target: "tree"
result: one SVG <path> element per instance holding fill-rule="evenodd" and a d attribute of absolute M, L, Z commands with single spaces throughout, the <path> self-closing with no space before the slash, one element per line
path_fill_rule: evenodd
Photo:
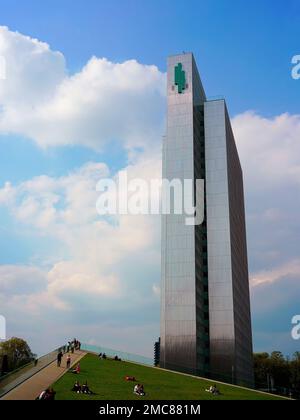
<path fill-rule="evenodd" d="M 297 388 L 298 385 L 292 386 L 292 376 L 295 384 L 297 384 L 300 371 L 298 372 L 296 367 L 297 363 L 300 367 L 300 353 L 296 358 L 295 354 L 293 361 L 291 361 L 278 351 L 274 351 L 270 354 L 266 353 L 260 353 L 254 354 L 254 362 L 255 384 L 257 388 L 269 390 L 275 388 L 277 392 L 286 395 L 288 394 L 291 388 Z M 292 374 L 292 369 L 294 373 Z"/>
<path fill-rule="evenodd" d="M 254 356 L 254 366 L 255 380 L 255 384 L 256 388 L 259 388 L 268 389 L 270 385 L 270 375 L 271 363 L 270 358 L 268 353 L 264 352 L 265 353 L 255 353 Z"/>
<path fill-rule="evenodd" d="M 298 398 L 299 400 L 300 396 L 300 352 L 295 352 L 292 359 L 290 363 L 290 382 L 294 397 Z"/>
<path fill-rule="evenodd" d="M 1 376 L 5 375 L 8 371 L 9 370 L 8 365 L 8 360 L 7 355 L 5 355 L 0 357 L 0 367 L 1 365 L 0 376 Z"/>
<path fill-rule="evenodd" d="M 271 364 L 271 374 L 274 379 L 275 385 L 275 387 L 289 388 L 290 384 L 290 380 L 289 364 L 288 360 L 286 360 L 282 353 L 278 351 L 273 351 L 271 354 L 270 358 Z"/>
<path fill-rule="evenodd" d="M 300 351 L 296 351 L 293 356 L 293 360 L 296 361 L 300 362 Z"/>
<path fill-rule="evenodd" d="M 5 357 L 6 355 L 7 359 L 8 371 L 11 371 L 28 363 L 34 359 L 35 357 L 26 341 L 19 338 L 14 337 L 10 339 L 1 343 L 0 344 L 0 356 Z"/>

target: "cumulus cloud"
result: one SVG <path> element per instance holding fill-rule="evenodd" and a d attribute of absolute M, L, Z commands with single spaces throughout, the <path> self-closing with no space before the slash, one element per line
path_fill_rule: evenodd
<path fill-rule="evenodd" d="M 11 295 L 31 295 L 39 292 L 43 290 L 47 284 L 47 280 L 44 272 L 40 268 L 32 266 L 20 265 L 0 265 L 0 284 L 1 294 L 8 296 Z"/>
<path fill-rule="evenodd" d="M 300 115 L 283 114 L 278 116 L 267 118 L 250 111 L 233 117 L 232 123 L 243 170 L 244 178 L 246 205 L 248 250 L 250 275 L 251 299 L 255 351 L 272 351 L 276 349 L 292 354 L 296 349 L 298 344 L 290 337 L 292 315 L 299 312 L 300 266 L 298 249 L 300 220 L 299 210 L 300 200 L 299 190 L 300 180 Z"/>
<path fill-rule="evenodd" d="M 299 344 L 296 340 L 292 339 L 291 333 L 293 316 L 299 313 L 300 277 L 300 268 L 299 259 L 295 259 L 281 264 L 274 264 L 274 268 L 262 271 L 252 276 L 251 299 L 252 304 L 253 332 L 255 340 L 255 351 L 269 351 L 280 350 L 287 354 L 292 354 L 299 349 Z"/>
<path fill-rule="evenodd" d="M 6 76 L 5 80 L 0 81 L 0 85 L 1 121 L 8 112 L 13 117 L 14 112 L 16 119 L 19 110 L 33 109 L 48 102 L 59 84 L 62 83 L 66 76 L 66 64 L 63 54 L 51 50 L 49 46 L 45 43 L 21 34 L 17 32 L 10 31 L 7 27 L 0 26 L 0 55 L 5 59 L 6 65 Z"/>
<path fill-rule="evenodd" d="M 249 265 L 252 279 L 251 283 L 253 287 L 269 283 L 270 285 L 277 281 L 284 287 L 281 279 L 297 268 L 298 251 L 298 235 L 300 223 L 299 207 L 300 203 L 299 187 L 300 183 L 300 115 L 283 114 L 278 116 L 267 118 L 250 111 L 234 117 L 232 121 L 244 175 L 248 241 Z M 257 293 L 254 297 L 257 301 Z"/>
<path fill-rule="evenodd" d="M 5 56 L 7 71 L 7 79 L 0 82 L 0 133 L 12 133 L 21 135 L 33 140 L 41 147 L 81 144 L 98 150 L 111 141 L 118 141 L 127 149 L 150 147 L 160 142 L 163 131 L 163 123 L 165 88 L 165 75 L 152 65 L 143 65 L 132 59 L 122 63 L 113 63 L 104 58 L 92 57 L 79 73 L 71 75 L 67 73 L 64 57 L 61 53 L 52 51 L 47 44 L 12 31 L 5 27 L 0 27 L 0 56 Z"/>
<path fill-rule="evenodd" d="M 266 118 L 255 113 L 248 111 L 233 118 L 232 123 L 245 176 L 245 185 L 249 189 L 258 191 L 267 188 L 277 188 L 290 183 L 300 186 L 300 115 L 291 115 L 287 113 L 271 118 Z"/>
<path fill-rule="evenodd" d="M 158 332 L 158 316 L 159 310 L 156 292 L 152 287 L 154 282 L 159 282 L 160 253 L 160 222 L 158 216 L 138 216 L 122 215 L 110 219 L 97 215 L 96 202 L 99 194 L 96 190 L 96 185 L 100 178 L 110 176 L 110 171 L 106 164 L 97 162 L 89 162 L 62 177 L 39 176 L 17 184 L 5 184 L 0 191 L 1 202 L 8 210 L 17 223 L 19 231 L 30 229 L 30 235 L 51 238 L 57 243 L 57 252 L 52 251 L 50 262 L 46 261 L 40 266 L 0 266 L 0 298 L 1 312 L 7 317 L 9 330 L 32 339 L 38 352 L 48 350 L 45 343 L 53 347 L 53 340 L 61 340 L 70 334 L 81 334 L 82 341 L 103 334 L 108 335 L 101 344 L 127 348 L 112 336 L 122 334 L 134 341 L 135 331 L 142 330 L 145 335 L 141 352 L 147 354 L 147 348 L 152 348 L 152 340 Z M 160 176 L 161 164 L 158 154 L 148 154 L 139 157 L 126 168 L 129 179 L 138 177 L 146 180 Z M 45 333 L 36 323 L 36 319 L 56 334 L 52 341 L 47 338 L 41 344 L 38 337 L 44 337 Z M 153 336 L 145 336 L 150 329 Z M 10 309 L 14 307 L 19 308 L 14 312 Z M 60 255 L 63 247 L 65 255 Z M 141 313 L 140 317 L 136 318 L 136 313 Z M 96 342 L 101 343 L 98 337 Z"/>
<path fill-rule="evenodd" d="M 87 295 L 109 296 L 115 298 L 127 293 L 132 295 L 136 292 L 135 287 L 130 281 L 124 281 L 121 268 L 123 263 L 144 253 L 144 263 L 147 264 L 147 255 L 153 257 L 160 254 L 156 251 L 159 240 L 159 222 L 156 217 L 123 215 L 110 220 L 97 214 L 96 207 L 97 196 L 96 185 L 98 180 L 109 175 L 109 168 L 103 163 L 89 162 L 65 176 L 59 177 L 39 176 L 14 186 L 6 184 L 0 191 L 0 197 L 3 197 L 2 203 L 8 206 L 9 211 L 22 226 L 30 227 L 33 234 L 54 238 L 58 243 L 62 243 L 67 256 L 62 260 L 60 255 L 56 255 L 56 260 L 43 275 L 48 281 L 43 291 L 48 294 L 49 299 L 61 300 L 61 308 L 69 308 L 74 295 L 80 296 Z M 128 179 L 137 177 L 148 180 L 155 175 L 159 178 L 160 170 L 160 161 L 156 155 L 141 157 L 127 168 Z M 139 265 L 137 264 L 134 271 L 139 272 Z M 18 277 L 18 266 L 14 277 Z M 13 281 L 11 289 L 15 290 Z M 142 288 L 146 286 L 143 282 Z M 153 286 L 151 282 L 149 289 Z"/>
<path fill-rule="evenodd" d="M 160 259 L 160 232 L 159 217 L 122 215 L 111 220 L 97 216 L 95 204 L 97 200 L 96 183 L 100 178 L 113 175 L 105 162 L 89 162 L 61 177 L 41 175 L 16 184 L 8 182 L 0 188 L 0 205 L 6 206 L 21 232 L 30 230 L 30 234 L 52 239 L 58 246 L 48 260 L 39 265 L 28 264 L 0 266 L 0 306 L 14 332 L 26 333 L 37 344 L 42 336 L 51 348 L 54 339 L 47 337 L 47 330 L 55 330 L 57 339 L 67 336 L 76 329 L 82 337 L 99 343 L 99 334 L 110 335 L 111 344 L 117 347 L 128 338 L 133 342 L 138 332 L 139 337 L 143 335 L 144 349 L 152 347 L 151 338 L 158 332 Z M 41 148 L 79 144 L 99 150 L 106 144 L 117 141 L 126 149 L 129 164 L 126 169 L 130 178 L 159 178 L 161 173 L 160 141 L 164 130 L 165 95 L 165 75 L 154 66 L 143 65 L 134 60 L 117 63 L 93 57 L 75 74 L 69 75 L 63 54 L 54 51 L 44 43 L 0 26 L 0 55 L 6 58 L 7 80 L 0 80 L 0 134 L 12 133 L 31 139 Z M 300 168 L 300 116 L 285 114 L 268 119 L 253 112 L 246 112 L 233 118 L 233 126 L 244 174 L 248 222 L 248 236 L 253 306 L 258 313 L 263 308 L 273 312 L 298 289 L 300 269 L 299 260 L 295 253 L 298 246 L 299 216 L 296 203 L 299 192 Z M 34 323 L 35 318 L 42 322 Z"/>

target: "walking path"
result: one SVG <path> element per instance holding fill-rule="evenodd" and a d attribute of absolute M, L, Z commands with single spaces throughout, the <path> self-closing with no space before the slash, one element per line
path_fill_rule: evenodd
<path fill-rule="evenodd" d="M 25 381 L 2 397 L 1 400 L 35 400 L 37 396 L 55 382 L 62 376 L 67 372 L 66 367 L 66 355 L 64 355 L 61 367 L 57 367 L 57 361 L 53 362 L 49 365 L 35 374 L 30 378 Z M 82 351 L 75 351 L 71 356 L 72 361 L 71 362 L 72 365 L 76 364 L 86 353 Z"/>
<path fill-rule="evenodd" d="M 0 377 L 0 398 L 7 393 L 21 384 L 27 380 L 35 374 L 49 365 L 57 359 L 58 349 L 57 349 L 52 352 L 40 357 L 36 363 L 32 362 L 25 366 L 10 373 L 3 377 Z"/>

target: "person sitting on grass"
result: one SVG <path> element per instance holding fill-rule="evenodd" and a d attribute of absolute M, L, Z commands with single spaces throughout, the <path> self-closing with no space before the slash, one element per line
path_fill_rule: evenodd
<path fill-rule="evenodd" d="M 72 370 L 72 373 L 76 374 L 80 374 L 80 363 L 78 363 L 75 369 Z"/>
<path fill-rule="evenodd" d="M 92 395 L 90 394 L 94 394 L 93 393 L 89 388 L 87 381 L 86 380 L 85 384 L 82 385 L 82 393 Z"/>
<path fill-rule="evenodd" d="M 141 384 L 139 390 L 139 395 L 141 396 L 145 396 L 144 386 Z"/>
<path fill-rule="evenodd" d="M 50 388 L 46 394 L 45 395 L 44 400 L 55 400 L 55 397 L 56 393 L 53 388 Z"/>
<path fill-rule="evenodd" d="M 37 398 L 37 400 L 43 400 L 45 399 L 45 395 L 49 392 L 49 389 L 45 389 L 47 390 L 43 390 Z"/>
<path fill-rule="evenodd" d="M 136 382 L 136 378 L 133 376 L 127 376 L 126 375 L 125 380 L 128 381 Z"/>
<path fill-rule="evenodd" d="M 55 398 L 55 396 L 56 392 L 52 389 L 54 388 L 47 388 L 46 390 L 42 391 L 42 392 L 37 398 L 37 400 L 54 400 Z"/>
<path fill-rule="evenodd" d="M 76 381 L 72 389 L 71 390 L 77 393 L 81 393 L 82 391 L 82 389 L 79 382 L 80 381 Z"/>
<path fill-rule="evenodd" d="M 214 395 L 220 395 L 220 391 L 217 388 L 215 384 L 209 387 L 211 388 L 207 389 L 206 388 L 206 392 L 212 393 Z"/>
<path fill-rule="evenodd" d="M 145 393 L 143 385 L 139 384 L 136 384 L 134 388 L 134 394 L 141 396 L 145 396 Z"/>

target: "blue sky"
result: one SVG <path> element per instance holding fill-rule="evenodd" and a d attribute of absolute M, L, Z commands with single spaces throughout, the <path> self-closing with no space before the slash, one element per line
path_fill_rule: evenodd
<path fill-rule="evenodd" d="M 7 316 L 9 334 L 25 336 L 39 353 L 54 345 L 52 337 L 40 340 L 44 330 L 35 322 L 43 313 L 45 325 L 54 328 L 59 318 L 62 322 L 56 334 L 57 345 L 66 334 L 74 335 L 74 322 L 84 340 L 146 354 L 152 353 L 152 344 L 159 332 L 159 228 L 157 220 L 139 221 L 144 237 L 131 221 L 124 220 L 117 229 L 97 225 L 97 218 L 92 213 L 94 196 L 88 190 L 99 173 L 113 173 L 126 167 L 135 174 L 159 173 L 160 143 L 164 130 L 164 77 L 167 54 L 193 50 L 208 97 L 218 95 L 226 97 L 244 170 L 246 201 L 250 276 L 252 280 L 252 301 L 255 350 L 278 349 L 290 354 L 300 346 L 290 338 L 290 319 L 298 310 L 300 268 L 298 246 L 299 231 L 300 139 L 299 104 L 300 82 L 291 78 L 291 58 L 300 52 L 300 4 L 297 0 L 285 2 L 226 0 L 195 1 L 143 0 L 34 1 L 0 0 L 1 25 L 9 27 L 0 34 L 0 53 L 8 56 L 7 85 L 0 81 L 0 197 L 1 233 L 0 282 L 4 291 L 0 297 L 0 312 Z M 132 316 L 132 301 L 144 312 L 138 324 Z M 117 63 L 125 63 L 127 80 L 120 81 Z M 130 343 L 138 332 L 143 339 L 136 350 Z M 115 293 L 118 286 L 125 292 L 122 296 Z M 18 289 L 19 282 L 25 283 L 21 293 Z M 101 249 L 101 259 L 97 260 L 97 249 Z M 274 296 L 266 306 L 264 298 Z M 9 309 L 19 304 L 15 314 Z M 42 47 L 40 42 L 48 44 L 50 48 Z M 1 115 L 4 106 L 9 111 Z M 113 123 L 119 117 L 119 127 Z M 138 78 L 139 87 L 133 86 Z M 43 311 L 38 302 L 45 304 Z M 106 87 L 113 86 L 113 93 Z"/>
<path fill-rule="evenodd" d="M 20 3 L 18 0 L 6 1 L 1 0 L 1 22 L 12 29 L 42 40 L 50 44 L 52 49 L 61 51 L 67 59 L 70 72 L 78 70 L 93 55 L 120 62 L 133 58 L 144 64 L 155 64 L 164 72 L 166 68 L 166 55 L 184 51 L 194 51 L 208 95 L 225 95 L 229 103 L 231 113 L 241 112 L 244 108 L 257 110 L 265 115 L 276 115 L 286 111 L 297 112 L 298 98 L 294 84 L 290 77 L 291 58 L 299 48 L 300 6 L 298 0 L 290 0 L 283 2 L 273 2 L 269 0 L 246 2 L 242 0 L 233 0 L 230 4 L 225 0 L 190 0 L 186 2 L 166 0 L 153 0 L 149 1 L 131 0 L 122 1 L 114 0 L 107 2 L 96 0 L 83 1 L 79 0 L 73 1 L 46 0 L 41 4 L 34 0 Z"/>

